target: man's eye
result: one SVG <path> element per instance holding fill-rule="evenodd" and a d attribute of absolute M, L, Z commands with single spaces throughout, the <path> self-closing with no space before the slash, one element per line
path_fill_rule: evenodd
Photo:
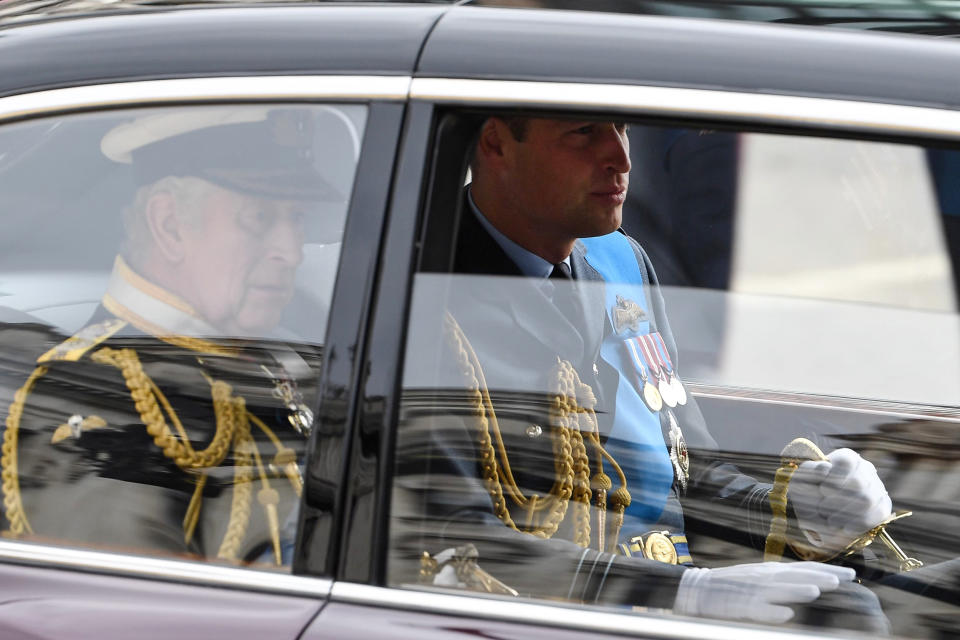
<path fill-rule="evenodd" d="M 571 132 L 580 135 L 589 135 L 594 131 L 595 125 L 589 124 L 576 128 Z"/>
<path fill-rule="evenodd" d="M 239 218 L 242 226 L 251 231 L 261 232 L 269 226 L 270 222 L 270 214 L 262 210 L 254 210 L 250 209 L 241 213 Z"/>

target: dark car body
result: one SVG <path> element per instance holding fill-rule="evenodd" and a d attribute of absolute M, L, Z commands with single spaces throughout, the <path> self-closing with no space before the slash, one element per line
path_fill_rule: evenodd
<path fill-rule="evenodd" d="M 502 112 L 625 118 L 659 126 L 713 127 L 946 147 L 960 142 L 960 48 L 949 38 L 704 18 L 475 6 L 330 4 L 187 6 L 36 7 L 21 14 L 0 2 L 0 128 L 48 117 L 170 105 L 349 102 L 368 106 L 323 343 L 325 353 L 291 575 L 7 539 L 0 541 L 0 635 L 11 638 L 100 637 L 294 638 L 611 637 L 796 637 L 805 633 L 512 599 L 391 584 L 388 566 L 396 431 L 405 391 L 401 382 L 415 272 L 450 260 L 441 210 L 456 208 L 464 165 L 461 155 L 444 156 L 436 141 L 454 139 L 462 150 L 478 116 Z M 772 384 L 763 391 L 706 381 L 689 386 L 716 424 L 777 421 L 777 407 L 792 407 L 814 422 L 847 421 L 848 443 L 902 454 L 896 438 L 911 440 L 910 460 L 936 459 L 944 482 L 939 487 L 942 519 L 902 530 L 918 555 L 928 548 L 939 558 L 956 549 L 956 528 L 942 540 L 933 534 L 953 526 L 960 492 L 956 469 L 959 403 L 795 391 Z M 717 348 L 699 342 L 711 320 L 695 317 L 706 306 L 678 292 L 673 303 L 676 333 L 692 336 L 688 361 Z M 751 450 L 736 439 L 726 447 L 744 465 L 769 471 L 783 434 Z M 0 174 L 11 165 L 43 172 L 43 149 L 26 139 L 20 148 L 0 149 Z M 51 170 L 50 187 L 67 193 L 91 181 L 84 155 L 77 153 L 74 172 Z M 71 233 L 68 227 L 34 230 L 49 247 L 66 247 Z M 877 426 L 890 423 L 930 432 L 915 439 Z M 940 621 L 944 634 L 957 632 L 956 614 Z M 907 491 L 921 512 L 926 488 Z M 765 438 L 761 429 L 735 436 L 752 443 Z M 941 34 L 958 28 L 941 15 Z M 29 231 L 21 220 L 8 237 Z M 15 185 L 4 180 L 4 200 Z M 895 29 L 910 30 L 908 18 Z"/>

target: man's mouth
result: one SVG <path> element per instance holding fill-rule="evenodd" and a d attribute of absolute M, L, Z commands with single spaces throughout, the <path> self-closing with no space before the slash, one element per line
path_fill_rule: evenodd
<path fill-rule="evenodd" d="M 625 200 L 627 190 L 625 186 L 613 186 L 615 187 L 606 188 L 591 192 L 591 196 L 617 204 L 622 204 Z"/>

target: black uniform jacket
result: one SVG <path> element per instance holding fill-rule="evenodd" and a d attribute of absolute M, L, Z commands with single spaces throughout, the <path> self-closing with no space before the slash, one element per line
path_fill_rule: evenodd
<path fill-rule="evenodd" d="M 589 548 L 571 542 L 582 528 L 572 506 L 552 535 L 520 533 L 550 516 L 544 512 L 528 518 L 506 492 L 502 497 L 484 470 L 496 458 L 503 488 L 506 469 L 526 498 L 548 499 L 562 471 L 556 461 L 563 446 L 550 420 L 551 374 L 559 359 L 570 362 L 595 394 L 602 442 L 614 418 L 613 394 L 619 374 L 599 358 L 600 342 L 611 328 L 605 314 L 602 278 L 584 259 L 585 247 L 578 241 L 571 256 L 574 295 L 582 318 L 564 317 L 541 280 L 526 278 L 465 206 L 454 265 L 456 274 L 417 274 L 404 376 L 404 398 L 398 435 L 393 522 L 396 555 L 392 570 L 399 581 L 424 549 L 433 553 L 470 541 L 480 549 L 480 566 L 516 590 L 534 595 L 663 608 L 671 608 L 683 567 L 597 550 L 599 522 L 594 509 Z M 690 481 L 684 496 L 676 479 L 657 528 L 678 531 L 702 526 L 732 528 L 760 548 L 769 525 L 768 485 L 757 482 L 713 457 L 716 446 L 693 399 L 676 412 L 691 453 Z M 654 316 L 651 331 L 660 331 L 675 362 L 676 351 L 652 267 L 639 245 L 631 239 Z M 478 421 L 479 387 L 487 387 L 506 455 L 501 454 L 488 411 L 485 424 Z M 449 312 L 480 364 L 470 367 L 462 345 L 450 340 Z M 644 472 L 630 467 L 629 452 L 609 450 L 628 474 Z M 619 539 L 643 533 L 627 517 Z M 706 519 L 684 517 L 684 505 L 693 503 Z M 504 505 L 516 528 L 503 522 Z"/>
<path fill-rule="evenodd" d="M 100 307 L 87 329 L 87 340 L 65 342 L 37 359 L 10 362 L 10 355 L 20 351 L 6 350 L 5 386 L 19 389 L 9 401 L 3 460 L 4 526 L 18 537 L 100 546 L 114 551 L 165 552 L 240 561 L 262 556 L 272 563 L 274 542 L 297 502 L 296 460 L 302 459 L 305 438 L 289 419 L 291 411 L 276 392 L 278 381 L 291 378 L 276 355 L 287 346 L 266 341 L 226 344 L 187 339 L 161 339 L 138 330 Z M 12 339 L 24 333 L 24 325 L 8 325 L 2 333 Z M 275 504 L 277 520 L 273 523 L 263 502 Z"/>

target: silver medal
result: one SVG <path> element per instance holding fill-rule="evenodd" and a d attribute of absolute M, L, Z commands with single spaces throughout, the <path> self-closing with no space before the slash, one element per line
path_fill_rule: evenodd
<path fill-rule="evenodd" d="M 685 389 L 679 377 L 675 374 L 671 377 L 671 381 L 670 385 L 676 401 L 680 405 L 686 405 L 688 398 Z"/>
<path fill-rule="evenodd" d="M 661 378 L 658 383 L 658 390 L 665 404 L 671 408 L 676 407 L 677 403 L 677 399 L 674 394 L 674 390 L 668 380 Z"/>

